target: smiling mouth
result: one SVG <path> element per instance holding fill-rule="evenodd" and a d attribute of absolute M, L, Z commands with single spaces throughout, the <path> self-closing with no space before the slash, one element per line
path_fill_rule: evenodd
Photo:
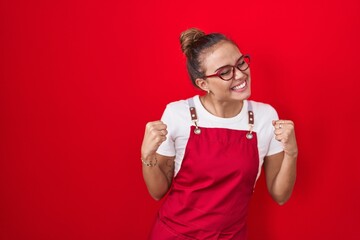
<path fill-rule="evenodd" d="M 245 88 L 247 84 L 247 83 L 246 79 L 244 82 L 231 88 L 233 90 L 240 90 Z"/>

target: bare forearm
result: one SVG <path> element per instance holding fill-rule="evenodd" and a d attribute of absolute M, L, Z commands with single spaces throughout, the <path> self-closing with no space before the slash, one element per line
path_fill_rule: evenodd
<path fill-rule="evenodd" d="M 155 200 L 159 200 L 166 194 L 170 187 L 173 174 L 173 169 L 174 165 L 173 162 L 173 158 L 166 158 L 159 156 L 152 156 L 143 161 L 147 162 L 151 160 L 148 159 L 153 159 L 152 162 L 157 164 L 150 166 L 143 164 L 142 170 L 144 179 L 148 190 L 150 194 Z"/>
<path fill-rule="evenodd" d="M 281 205 L 285 203 L 290 197 L 293 190 L 296 179 L 296 168 L 297 156 L 290 156 L 284 153 L 284 157 L 282 162 L 281 167 L 273 182 L 271 189 L 271 194 L 275 201 L 279 203 Z"/>
<path fill-rule="evenodd" d="M 296 178 L 296 166 L 298 151 L 295 134 L 293 121 L 289 120 L 279 120 L 273 121 L 275 139 L 281 142 L 284 150 L 283 153 L 276 154 L 272 156 L 269 156 L 266 165 L 267 178 L 267 182 L 268 188 L 274 200 L 281 205 L 285 203 L 290 197 L 293 190 Z"/>
<path fill-rule="evenodd" d="M 143 164 L 142 170 L 144 179 L 147 186 L 149 192 L 152 197 L 157 200 L 161 199 L 167 192 L 171 184 L 173 173 L 174 165 L 173 161 L 175 157 L 168 157 L 157 154 L 156 152 L 158 148 L 167 138 L 167 126 L 161 121 L 155 121 L 153 122 L 148 122 L 146 125 L 144 137 L 141 149 L 141 153 Z"/>
<path fill-rule="evenodd" d="M 165 195 L 169 188 L 167 180 L 165 176 L 158 166 L 154 166 L 156 167 L 149 167 L 143 166 L 143 176 L 148 190 L 150 194 L 155 200 L 159 200 Z"/>

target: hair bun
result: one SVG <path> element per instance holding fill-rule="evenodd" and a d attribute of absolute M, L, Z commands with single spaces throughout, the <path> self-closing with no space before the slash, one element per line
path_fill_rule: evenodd
<path fill-rule="evenodd" d="M 181 48 L 183 53 L 187 56 L 189 55 L 189 52 L 192 44 L 198 40 L 206 34 L 202 31 L 196 28 L 189 28 L 181 33 L 180 40 Z"/>

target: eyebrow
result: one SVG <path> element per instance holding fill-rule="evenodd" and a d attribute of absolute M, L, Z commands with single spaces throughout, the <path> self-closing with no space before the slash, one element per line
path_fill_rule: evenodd
<path fill-rule="evenodd" d="M 220 67 L 214 71 L 215 73 L 219 71 L 221 69 L 228 66 L 233 66 L 231 65 L 227 64 L 229 65 L 225 65 Z M 242 54 L 236 62 L 237 64 L 240 60 L 241 59 L 245 56 L 243 55 Z"/>

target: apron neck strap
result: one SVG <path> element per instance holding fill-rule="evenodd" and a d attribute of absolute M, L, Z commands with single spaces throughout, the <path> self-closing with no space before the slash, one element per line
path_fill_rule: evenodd
<path fill-rule="evenodd" d="M 197 124 L 198 118 L 196 111 L 194 100 L 193 98 L 189 98 L 188 100 L 189 108 L 191 119 L 195 126 L 195 130 L 193 131 L 197 134 L 200 134 L 201 132 L 201 131 Z M 248 105 L 248 117 L 249 131 L 247 135 L 247 138 L 250 139 L 252 138 L 252 134 L 254 123 L 254 115 L 251 101 L 247 101 Z"/>

